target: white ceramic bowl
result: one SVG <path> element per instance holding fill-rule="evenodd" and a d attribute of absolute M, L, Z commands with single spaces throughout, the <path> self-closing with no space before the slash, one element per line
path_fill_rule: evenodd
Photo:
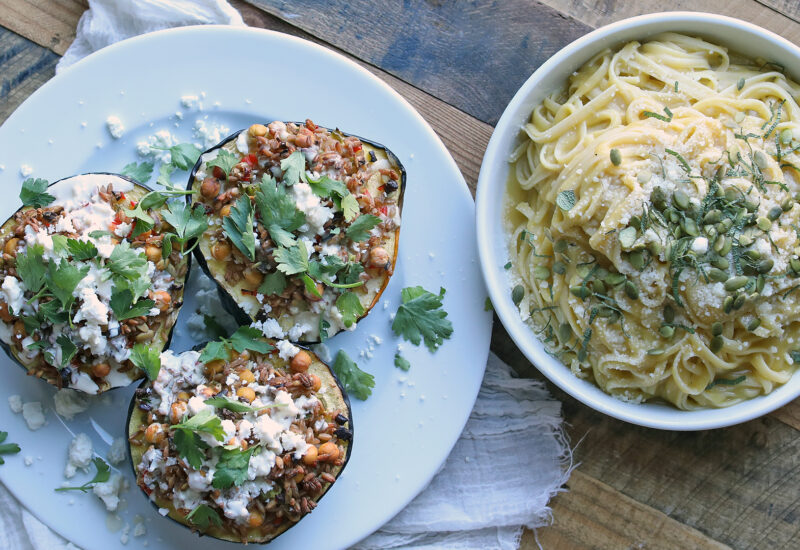
<path fill-rule="evenodd" d="M 505 327 L 521 351 L 550 380 L 575 398 L 601 412 L 622 420 L 649 427 L 674 430 L 697 430 L 724 427 L 756 418 L 784 405 L 800 395 L 800 371 L 788 382 L 771 393 L 727 408 L 685 411 L 663 404 L 630 404 L 608 395 L 591 382 L 577 378 L 559 361 L 546 353 L 544 347 L 529 326 L 522 321 L 511 299 L 509 273 L 502 268 L 508 261 L 507 240 L 503 225 L 502 214 L 509 167 L 508 158 L 520 136 L 520 130 L 534 107 L 550 93 L 564 84 L 568 76 L 604 48 L 618 46 L 632 40 L 644 40 L 662 32 L 671 31 L 700 36 L 754 58 L 759 57 L 782 64 L 796 81 L 800 78 L 800 48 L 773 33 L 743 21 L 711 14 L 680 12 L 670 12 L 631 18 L 600 28 L 580 38 L 561 50 L 535 71 L 514 96 L 501 117 L 487 147 L 480 173 L 477 191 L 477 229 L 479 252 L 484 276 L 494 308 Z"/>

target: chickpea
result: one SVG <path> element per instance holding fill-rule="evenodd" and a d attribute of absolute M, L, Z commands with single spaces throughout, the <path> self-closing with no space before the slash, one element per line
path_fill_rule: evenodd
<path fill-rule="evenodd" d="M 11 237 L 6 243 L 4 247 L 4 252 L 12 256 L 16 256 L 16 249 L 20 239 L 15 237 Z"/>
<path fill-rule="evenodd" d="M 92 375 L 97 378 L 103 378 L 109 374 L 111 369 L 109 363 L 99 363 L 92 366 L 91 371 Z"/>
<path fill-rule="evenodd" d="M 145 253 L 147 259 L 155 264 L 162 260 L 162 252 L 161 248 L 155 245 L 151 244 L 146 246 Z"/>
<path fill-rule="evenodd" d="M 236 395 L 244 399 L 248 402 L 251 402 L 255 400 L 255 392 L 252 388 L 248 387 L 241 387 L 237 390 Z"/>
<path fill-rule="evenodd" d="M 240 448 L 241 446 L 242 451 L 246 451 L 249 447 L 249 446 L 248 442 L 244 439 L 242 439 L 240 443 Z"/>
<path fill-rule="evenodd" d="M 179 423 L 184 415 L 187 411 L 188 407 L 186 402 L 182 401 L 173 402 L 170 408 L 170 419 L 173 424 Z"/>
<path fill-rule="evenodd" d="M 252 371 L 248 369 L 244 369 L 238 373 L 239 378 L 242 382 L 251 383 L 255 382 L 255 376 Z"/>
<path fill-rule="evenodd" d="M 157 444 L 163 441 L 165 437 L 164 429 L 162 424 L 158 423 L 152 423 L 146 428 L 145 433 L 145 440 L 149 443 Z"/>
<path fill-rule="evenodd" d="M 264 516 L 257 511 L 253 511 L 249 513 L 248 522 L 248 526 L 254 528 L 260 527 L 264 523 Z"/>
<path fill-rule="evenodd" d="M 244 270 L 244 278 L 247 283 L 257 288 L 261 283 L 264 276 L 261 272 L 256 269 L 249 268 Z"/>
<path fill-rule="evenodd" d="M 164 312 L 168 309 L 172 299 L 170 294 L 167 291 L 161 290 L 150 292 L 150 298 L 154 301 L 156 306 L 160 311 Z"/>
<path fill-rule="evenodd" d="M 249 127 L 248 133 L 252 136 L 257 137 L 261 137 L 265 136 L 268 132 L 267 127 L 261 124 L 254 124 Z"/>
<path fill-rule="evenodd" d="M 211 252 L 213 257 L 218 261 L 222 261 L 228 258 L 231 252 L 231 247 L 228 243 L 223 241 L 219 241 L 212 246 Z"/>
<path fill-rule="evenodd" d="M 339 456 L 340 452 L 338 447 L 333 441 L 329 441 L 320 445 L 319 450 L 318 459 L 322 461 L 335 461 Z"/>
<path fill-rule="evenodd" d="M 226 217 L 230 215 L 231 209 L 231 205 L 226 205 L 221 208 L 220 212 L 220 216 L 222 217 Z"/>
<path fill-rule="evenodd" d="M 243 361 L 248 361 L 250 358 L 250 353 L 249 351 L 245 349 L 240 353 L 238 354 L 234 351 L 233 350 L 232 355 L 231 359 L 234 360 L 237 358 L 241 359 Z"/>
<path fill-rule="evenodd" d="M 13 327 L 13 331 L 14 337 L 21 340 L 27 336 L 27 333 L 25 329 L 24 323 L 20 320 L 19 320 L 14 323 Z"/>
<path fill-rule="evenodd" d="M 301 350 L 291 359 L 290 364 L 291 371 L 295 373 L 303 373 L 307 371 L 311 363 L 311 357 L 309 353 L 303 350 Z"/>
<path fill-rule="evenodd" d="M 389 254 L 384 248 L 380 247 L 375 247 L 370 250 L 369 255 L 369 263 L 370 267 L 382 268 L 386 266 L 389 262 Z"/>
<path fill-rule="evenodd" d="M 312 445 L 311 444 L 302 459 L 304 463 L 309 466 L 313 466 L 317 462 L 318 454 L 318 450 L 316 446 Z"/>
<path fill-rule="evenodd" d="M 312 380 L 313 384 L 312 389 L 316 392 L 320 390 L 321 388 L 321 380 L 317 375 L 311 374 L 310 376 Z"/>
<path fill-rule="evenodd" d="M 223 360 L 219 359 L 206 363 L 205 368 L 206 376 L 210 378 L 219 373 L 223 370 L 225 363 Z"/>
<path fill-rule="evenodd" d="M 13 318 L 9 310 L 8 304 L 4 301 L 0 301 L 0 319 L 6 322 L 10 322 Z"/>
<path fill-rule="evenodd" d="M 208 177 L 203 180 L 200 190 L 202 196 L 206 198 L 216 198 L 219 193 L 220 187 L 219 181 L 215 178 L 211 177 Z"/>

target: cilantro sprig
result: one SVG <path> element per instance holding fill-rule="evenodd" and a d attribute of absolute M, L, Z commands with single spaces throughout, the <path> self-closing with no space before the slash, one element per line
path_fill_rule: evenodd
<path fill-rule="evenodd" d="M 271 238 L 280 246 L 287 247 L 294 245 L 297 241 L 291 233 L 305 223 L 306 219 L 304 213 L 297 209 L 295 201 L 289 196 L 284 185 L 278 183 L 270 176 L 265 174 L 255 196 L 256 204 L 261 222 L 269 233 Z"/>
<path fill-rule="evenodd" d="M 24 206 L 31 206 L 37 208 L 43 207 L 48 205 L 55 201 L 55 197 L 46 191 L 49 184 L 47 180 L 39 178 L 28 178 L 23 183 L 19 196 Z"/>
<path fill-rule="evenodd" d="M 243 403 L 235 399 L 219 395 L 203 401 L 206 404 L 218 408 L 226 409 L 231 411 L 240 413 L 257 412 L 263 410 L 279 407 L 284 405 L 276 403 L 259 407 L 254 407 Z"/>
<path fill-rule="evenodd" d="M 187 243 L 203 234 L 208 227 L 207 221 L 203 207 L 198 204 L 191 206 L 181 201 L 171 203 L 163 214 L 164 219 L 174 228 L 174 232 L 165 233 L 162 247 L 162 255 L 165 259 L 171 254 L 174 242 L 179 245 L 181 254 L 188 254 L 197 246 L 199 240 L 195 241 L 193 245 L 187 248 Z"/>
<path fill-rule="evenodd" d="M 212 523 L 217 527 L 222 527 L 222 521 L 217 511 L 213 508 L 205 504 L 199 504 L 186 516 L 186 520 L 200 529 L 204 531 L 208 529 Z"/>
<path fill-rule="evenodd" d="M 224 148 L 220 148 L 217 155 L 213 160 L 206 163 L 206 170 L 210 170 L 218 166 L 225 174 L 226 179 L 230 174 L 230 172 L 233 167 L 240 162 L 238 157 Z"/>
<path fill-rule="evenodd" d="M 334 372 L 345 389 L 349 394 L 361 400 L 366 400 L 371 394 L 375 384 L 374 380 L 374 376 L 361 370 L 353 360 L 343 350 L 339 350 L 332 367 Z"/>
<path fill-rule="evenodd" d="M 201 155 L 202 151 L 194 145 L 190 143 L 183 143 L 169 147 L 165 147 L 151 146 L 152 149 L 159 150 L 169 151 L 171 156 L 171 164 L 182 170 L 188 170 L 193 166 Z"/>
<path fill-rule="evenodd" d="M 151 381 L 157 379 L 161 367 L 160 352 L 156 349 L 151 347 L 144 343 L 136 343 L 131 350 L 130 360 L 133 364 L 144 372 Z"/>
<path fill-rule="evenodd" d="M 282 181 L 286 186 L 291 186 L 301 181 L 306 182 L 306 159 L 304 154 L 299 151 L 295 151 L 286 158 L 281 160 Z"/>
<path fill-rule="evenodd" d="M 265 341 L 262 333 L 258 329 L 247 326 L 241 326 L 232 334 L 230 338 L 221 338 L 217 341 L 209 342 L 202 351 L 198 361 L 205 363 L 215 360 L 228 360 L 231 348 L 240 354 L 246 350 L 253 351 L 257 353 L 267 353 L 275 348 Z"/>
<path fill-rule="evenodd" d="M 447 319 L 447 313 L 443 308 L 442 300 L 445 294 L 445 289 L 441 287 L 438 295 L 432 293 L 419 286 L 405 288 L 401 292 L 402 303 L 399 307 L 392 325 L 392 329 L 396 335 L 401 336 L 415 345 L 419 345 L 422 340 L 431 352 L 435 352 L 445 339 L 449 339 L 453 332 L 453 327 L 451 321 Z"/>
<path fill-rule="evenodd" d="M 178 424 L 169 427 L 174 430 L 173 441 L 180 456 L 185 459 L 195 469 L 199 469 L 202 465 L 204 457 L 204 450 L 210 447 L 200 436 L 200 432 L 209 434 L 218 441 L 224 441 L 225 433 L 220 420 L 212 410 L 205 409 L 187 420 Z"/>
<path fill-rule="evenodd" d="M 244 451 L 239 448 L 231 449 L 223 449 L 217 463 L 212 481 L 212 486 L 217 489 L 227 489 L 235 486 L 239 486 L 248 479 L 248 467 L 250 458 L 257 447 L 251 447 Z"/>
<path fill-rule="evenodd" d="M 78 490 L 85 493 L 92 489 L 96 484 L 107 482 L 110 478 L 110 467 L 102 458 L 96 457 L 93 460 L 93 464 L 96 470 L 95 476 L 88 482 L 80 486 L 66 487 L 61 487 L 54 490 L 58 492 L 64 492 L 74 490 Z"/>
<path fill-rule="evenodd" d="M 255 261 L 255 235 L 253 230 L 254 214 L 253 207 L 248 196 L 243 194 L 234 204 L 229 215 L 224 218 L 222 224 L 226 234 L 231 241 L 242 254 L 251 261 Z"/>
<path fill-rule="evenodd" d="M 370 214 L 365 214 L 357 217 L 346 230 L 346 236 L 354 242 L 366 241 L 369 237 L 369 232 L 381 222 L 381 218 Z"/>
<path fill-rule="evenodd" d="M 146 161 L 140 163 L 132 162 L 124 166 L 121 172 L 121 174 L 142 183 L 147 183 L 150 179 L 152 175 L 154 167 L 154 162 Z"/>

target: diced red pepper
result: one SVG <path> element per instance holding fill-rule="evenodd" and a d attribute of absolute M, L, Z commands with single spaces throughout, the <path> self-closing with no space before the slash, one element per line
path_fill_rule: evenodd
<path fill-rule="evenodd" d="M 126 200 L 126 198 L 124 192 L 120 192 L 120 196 L 121 200 Z"/>
<path fill-rule="evenodd" d="M 381 214 L 386 215 L 388 214 L 388 210 L 387 206 L 384 206 L 379 209 L 379 212 L 380 210 Z"/>
<path fill-rule="evenodd" d="M 257 156 L 253 154 L 249 154 L 245 156 L 244 155 L 243 160 L 252 166 L 255 166 L 258 162 Z"/>
<path fill-rule="evenodd" d="M 362 145 L 359 141 L 358 143 L 354 144 L 352 148 L 352 150 L 354 153 L 362 150 Z"/>

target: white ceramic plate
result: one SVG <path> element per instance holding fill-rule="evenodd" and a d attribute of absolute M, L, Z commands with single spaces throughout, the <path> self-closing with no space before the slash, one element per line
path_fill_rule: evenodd
<path fill-rule="evenodd" d="M 591 382 L 577 378 L 559 361 L 546 353 L 545 348 L 527 324 L 521 321 L 518 310 L 512 301 L 509 274 L 503 267 L 508 261 L 507 237 L 503 225 L 503 208 L 509 168 L 508 159 L 533 108 L 554 90 L 563 85 L 569 75 L 603 49 L 620 45 L 632 40 L 644 40 L 656 34 L 669 31 L 701 36 L 735 51 L 781 63 L 796 79 L 800 78 L 800 48 L 772 33 L 748 23 L 727 17 L 700 13 L 672 12 L 654 14 L 627 19 L 599 29 L 580 38 L 561 50 L 533 73 L 511 100 L 498 123 L 487 148 L 480 173 L 477 196 L 478 243 L 483 271 L 495 310 L 514 341 L 530 361 L 547 377 L 570 395 L 601 412 L 629 422 L 651 427 L 674 430 L 698 430 L 734 425 L 765 414 L 800 396 L 800 373 L 796 373 L 788 382 L 771 393 L 727 408 L 692 411 L 682 411 L 670 406 L 656 403 L 634 404 L 624 402 L 608 395 Z"/>
<path fill-rule="evenodd" d="M 415 110 L 388 86 L 346 58 L 300 39 L 261 30 L 223 27 L 190 27 L 138 37 L 101 50 L 47 83 L 27 100 L 0 128 L 0 182 L 5 198 L 0 206 L 0 218 L 5 219 L 19 206 L 20 165 L 31 165 L 35 176 L 51 180 L 85 171 L 117 171 L 136 158 L 135 144 L 163 127 L 188 142 L 195 119 L 208 117 L 206 123 L 223 123 L 233 131 L 259 121 L 312 119 L 317 123 L 382 142 L 397 155 L 408 171 L 398 267 L 380 303 L 355 332 L 339 334 L 328 343 L 333 353 L 342 347 L 375 377 L 376 386 L 368 402 L 353 401 L 354 453 L 342 476 L 311 515 L 272 543 L 269 548 L 340 548 L 357 542 L 395 515 L 430 481 L 455 444 L 475 401 L 488 356 L 491 316 L 483 310 L 486 293 L 478 266 L 474 227 L 474 205 L 463 178 L 440 140 Z M 114 391 L 71 422 L 63 423 L 52 410 L 54 389 L 30 377 L 4 356 L 0 370 L 4 397 L 20 393 L 26 401 L 41 401 L 47 411 L 48 425 L 32 433 L 21 418 L 0 404 L 0 425 L 23 450 L 0 467 L 0 479 L 25 506 L 50 527 L 85 550 L 123 548 L 120 532 L 108 530 L 104 506 L 91 494 L 53 492 L 65 481 L 62 475 L 72 431 L 90 433 L 100 456 L 104 456 L 113 437 L 123 436 L 131 388 Z M 406 343 L 403 354 L 413 365 L 407 374 L 392 366 L 397 340 L 390 330 L 390 314 L 396 310 L 401 288 L 419 284 L 432 291 L 446 287 L 445 307 L 454 325 L 454 336 L 434 354 Z M 146 518 L 148 548 L 217 548 L 233 545 L 197 535 L 158 515 L 135 484 L 129 462 L 120 466 L 132 486 L 125 494 L 126 506 L 119 516 L 130 524 L 137 513 Z M 104 123 L 109 115 L 118 115 L 127 129 L 121 140 L 112 139 Z M 182 108 L 180 97 L 205 92 L 203 112 Z M 194 345 L 184 331 L 176 331 L 172 349 L 183 350 Z M 382 340 L 370 359 L 358 357 L 373 334 Z M 194 307 L 191 287 L 178 324 L 185 322 Z M 92 475 L 78 475 L 74 480 L 85 483 Z M 33 465 L 25 467 L 23 457 L 33 457 Z M 131 534 L 131 545 L 142 546 Z"/>

